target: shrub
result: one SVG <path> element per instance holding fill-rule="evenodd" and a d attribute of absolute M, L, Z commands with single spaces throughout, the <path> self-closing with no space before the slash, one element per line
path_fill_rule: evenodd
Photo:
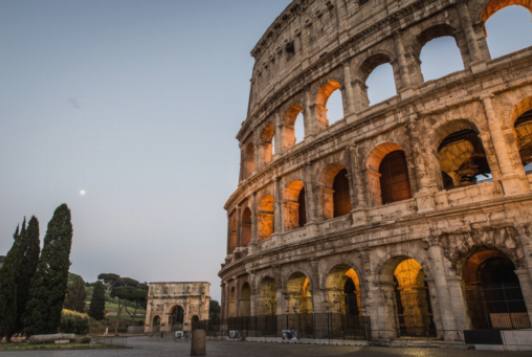
<path fill-rule="evenodd" d="M 63 309 L 60 327 L 60 331 L 64 333 L 72 333 L 76 334 L 81 335 L 87 334 L 89 330 L 89 320 L 87 314 L 80 313 L 67 309 Z"/>

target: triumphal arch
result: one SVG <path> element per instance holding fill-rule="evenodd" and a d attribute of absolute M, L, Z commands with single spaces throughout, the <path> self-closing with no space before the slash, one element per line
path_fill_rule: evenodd
<path fill-rule="evenodd" d="M 405 336 L 440 338 L 449 341 L 462 341 L 464 329 L 522 329 L 530 327 L 532 312 L 532 46 L 496 58 L 490 53 L 485 22 L 511 4 L 531 12 L 532 1 L 460 0 L 294 0 L 274 21 L 252 51 L 254 62 L 248 114 L 237 135 L 242 153 L 239 186 L 226 202 L 228 218 L 227 254 L 219 274 L 222 279 L 222 310 L 225 323 L 263 335 L 277 335 L 282 328 L 296 328 L 302 336 L 319 337 L 327 333 L 360 334 L 373 339 L 393 339 Z M 441 37 L 451 38 L 462 68 L 439 78 L 425 78 L 421 56 L 427 44 Z M 388 66 L 396 94 L 380 102 L 371 102 L 371 74 L 382 65 Z M 343 109 L 339 118 L 333 118 L 330 104 L 336 95 Z M 298 126 L 303 128 L 303 135 L 297 135 Z"/>
<path fill-rule="evenodd" d="M 145 324 L 145 333 L 171 332 L 178 331 L 191 331 L 194 322 L 207 321 L 209 317 L 210 291 L 210 283 L 206 282 L 158 282 L 156 283 L 149 283 Z"/>

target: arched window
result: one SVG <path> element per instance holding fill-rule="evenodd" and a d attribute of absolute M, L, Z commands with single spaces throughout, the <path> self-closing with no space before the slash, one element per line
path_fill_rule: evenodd
<path fill-rule="evenodd" d="M 253 143 L 249 143 L 245 146 L 244 155 L 244 178 L 247 178 L 252 175 L 252 174 L 255 170 L 255 151 Z"/>
<path fill-rule="evenodd" d="M 369 105 L 374 105 L 396 95 L 397 93 L 394 77 L 393 67 L 387 62 L 376 67 L 367 78 L 366 83 Z"/>
<path fill-rule="evenodd" d="M 301 273 L 294 273 L 288 280 L 287 284 L 288 304 L 288 310 L 289 314 L 304 314 L 313 312 L 312 292 L 311 281 L 305 274 Z"/>
<path fill-rule="evenodd" d="M 251 210 L 247 207 L 246 207 L 243 212 L 242 216 L 241 225 L 241 246 L 245 247 L 249 245 L 251 241 L 252 235 L 252 223 Z"/>
<path fill-rule="evenodd" d="M 228 249 L 228 253 L 231 254 L 237 246 L 238 244 L 238 218 L 236 212 L 232 212 L 229 217 L 229 236 Z"/>
<path fill-rule="evenodd" d="M 272 160 L 274 152 L 274 144 L 275 129 L 273 123 L 268 123 L 262 131 L 260 138 L 261 138 L 261 147 L 262 153 L 261 151 L 262 160 L 264 164 L 269 164 Z"/>
<path fill-rule="evenodd" d="M 349 182 L 348 173 L 346 169 L 342 169 L 335 177 L 333 183 L 333 195 L 334 217 L 339 217 L 350 213 L 352 208 L 351 203 L 349 189 Z"/>
<path fill-rule="evenodd" d="M 302 180 L 294 180 L 286 188 L 284 194 L 284 219 L 285 229 L 288 231 L 303 226 L 306 222 L 306 213 L 304 193 L 304 184 Z"/>
<path fill-rule="evenodd" d="M 277 305 L 276 298 L 276 286 L 275 282 L 272 278 L 266 277 L 261 282 L 259 286 L 259 303 L 257 307 L 259 315 L 267 316 L 276 314 Z"/>
<path fill-rule="evenodd" d="M 332 269 L 327 276 L 326 283 L 327 295 L 328 301 L 331 307 L 331 312 L 340 314 L 348 317 L 353 316 L 358 316 L 361 305 L 361 299 L 360 282 L 358 274 L 354 269 L 347 265 L 339 265 Z"/>
<path fill-rule="evenodd" d="M 477 130 L 472 124 L 466 121 L 456 121 L 448 124 L 438 131 L 450 132 L 440 143 L 437 150 L 438 159 L 442 175 L 443 188 L 448 189 L 464 186 L 490 180 L 492 177 L 491 172 L 482 143 Z"/>
<path fill-rule="evenodd" d="M 172 331 L 176 331 L 181 330 L 183 329 L 184 315 L 184 308 L 178 305 L 173 308 L 170 314 L 169 319 L 169 327 L 170 325 Z"/>
<path fill-rule="evenodd" d="M 379 168 L 382 204 L 390 203 L 408 199 L 412 197 L 405 154 L 403 150 L 397 150 L 386 155 L 382 161 Z"/>
<path fill-rule="evenodd" d="M 443 36 L 434 39 L 426 43 L 422 49 L 420 54 L 421 70 L 425 81 L 441 78 L 451 73 L 464 70 L 464 66 L 459 48 L 457 46 L 455 39 L 451 36 Z"/>
<path fill-rule="evenodd" d="M 528 110 L 523 114 L 519 116 L 515 122 L 515 129 L 517 134 L 519 150 L 520 156 L 526 172 L 528 173 L 532 173 L 532 110 Z"/>
<path fill-rule="evenodd" d="M 531 13 L 532 9 L 528 9 L 523 6 L 509 6 L 490 14 L 486 22 L 487 41 L 490 52 L 492 58 L 496 58 L 516 51 L 528 47 L 532 45 L 532 32 Z M 518 5 L 521 1 L 506 1 L 506 3 Z"/>
<path fill-rule="evenodd" d="M 240 296 L 239 309 L 239 316 L 243 317 L 247 317 L 251 315 L 250 306 L 251 308 L 251 291 L 250 286 L 247 282 L 242 285 Z"/>
<path fill-rule="evenodd" d="M 419 58 L 421 65 L 421 70 L 425 81 L 440 78 L 448 74 L 464 69 L 464 60 L 461 52 L 456 40 L 454 29 L 448 25 L 442 24 L 430 28 L 421 33 L 418 37 Z"/>
<path fill-rule="evenodd" d="M 530 327 L 530 322 L 526 306 L 521 289 L 519 280 L 514 271 L 515 267 L 511 260 L 499 251 L 491 249 L 483 249 L 471 255 L 464 265 L 463 274 L 464 286 L 469 318 L 474 329 L 522 329 Z"/>
<path fill-rule="evenodd" d="M 316 99 L 316 115 L 319 124 L 324 128 L 336 122 L 344 117 L 344 111 L 341 90 L 340 91 L 341 86 L 339 82 L 331 80 L 319 89 Z"/>
<path fill-rule="evenodd" d="M 296 104 L 291 106 L 289 110 L 286 112 L 285 116 L 283 132 L 283 141 L 282 145 L 285 150 L 292 148 L 295 145 L 303 141 L 305 133 L 304 130 L 304 124 L 303 109 L 301 105 Z"/>
<path fill-rule="evenodd" d="M 160 330 L 160 318 L 159 316 L 155 316 L 152 321 L 152 330 L 154 333 L 158 333 Z"/>
<path fill-rule="evenodd" d="M 265 195 L 260 199 L 257 209 L 257 223 L 258 235 L 261 240 L 267 239 L 273 234 L 274 230 L 274 199 L 272 195 Z"/>

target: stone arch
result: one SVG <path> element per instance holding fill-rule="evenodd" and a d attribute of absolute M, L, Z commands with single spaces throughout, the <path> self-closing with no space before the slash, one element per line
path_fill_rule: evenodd
<path fill-rule="evenodd" d="M 288 150 L 297 144 L 301 142 L 304 137 L 305 133 L 303 131 L 303 138 L 297 137 L 297 131 L 298 125 L 300 121 L 304 121 L 303 112 L 303 106 L 298 103 L 291 105 L 285 113 L 284 116 L 284 120 L 282 140 L 282 146 L 284 150 Z"/>
<path fill-rule="evenodd" d="M 290 182 L 285 188 L 283 197 L 284 199 L 284 215 L 283 220 L 287 231 L 304 226 L 306 223 L 306 212 L 305 193 L 303 180 L 298 179 Z"/>
<path fill-rule="evenodd" d="M 441 174 L 441 184 L 444 189 L 449 189 L 492 179 L 492 174 L 482 140 L 479 134 L 479 130 L 473 122 L 465 119 L 458 119 L 447 122 L 436 128 L 436 148 L 435 153 Z"/>
<path fill-rule="evenodd" d="M 530 320 L 518 277 L 515 273 L 515 263 L 501 251 L 496 249 L 478 248 L 471 252 L 465 262 L 462 271 L 468 316 L 474 329 L 521 329 L 530 327 Z"/>
<path fill-rule="evenodd" d="M 532 1 L 528 0 L 488 0 L 486 4 L 481 15 L 481 21 L 485 22 L 494 14 L 498 11 L 504 8 L 509 6 L 516 5 L 521 6 L 527 9 L 532 13 Z"/>
<path fill-rule="evenodd" d="M 387 64 L 391 66 L 393 73 L 393 78 L 391 78 L 391 82 L 385 84 L 394 87 L 395 94 L 397 94 L 397 90 L 402 87 L 400 76 L 400 72 L 397 67 L 396 63 L 392 60 L 393 56 L 381 51 L 368 56 L 360 65 L 358 69 L 358 77 L 363 84 L 362 98 L 361 98 L 365 105 L 375 104 L 370 102 L 371 92 L 371 88 L 367 86 L 369 85 L 368 81 L 377 68 Z M 378 84 L 382 85 L 382 81 Z"/>
<path fill-rule="evenodd" d="M 461 33 L 454 27 L 446 23 L 440 23 L 427 28 L 421 31 L 416 37 L 414 48 L 414 53 L 420 65 L 421 63 L 421 53 L 424 47 L 431 41 L 435 39 L 448 36 L 454 39 L 457 47 L 460 51 L 463 68 L 467 68 L 467 64 L 471 62 L 465 39 Z M 421 72 L 422 78 L 424 74 Z"/>
<path fill-rule="evenodd" d="M 274 231 L 274 199 L 273 195 L 269 194 L 264 194 L 258 202 L 257 211 L 257 225 L 258 235 L 259 239 L 264 240 L 270 238 Z"/>
<path fill-rule="evenodd" d="M 331 124 L 328 115 L 328 110 L 327 106 L 332 94 L 338 91 L 341 93 L 342 84 L 338 81 L 332 79 L 325 82 L 318 90 L 316 95 L 315 104 L 315 109 L 316 119 L 320 127 L 325 128 Z M 343 112 L 345 116 L 345 108 L 342 108 Z"/>
<path fill-rule="evenodd" d="M 185 311 L 183 307 L 180 305 L 175 305 L 170 311 L 168 320 L 168 324 L 170 327 L 172 331 L 181 330 L 183 329 L 184 319 L 185 315 Z"/>
<path fill-rule="evenodd" d="M 252 142 L 245 144 L 245 150 L 244 148 L 243 156 L 244 178 L 247 178 L 251 176 L 255 171 L 256 166 L 255 161 L 255 149 L 254 144 Z"/>
<path fill-rule="evenodd" d="M 240 245 L 244 247 L 248 246 L 251 242 L 252 236 L 252 215 L 251 210 L 250 208 L 246 206 L 243 210 L 241 218 L 241 240 Z"/>
<path fill-rule="evenodd" d="M 380 205 L 408 199 L 412 197 L 412 193 L 405 151 L 397 143 L 383 143 L 373 149 L 367 159 L 366 164 L 368 179 L 368 190 L 373 199 L 374 205 Z"/>
<path fill-rule="evenodd" d="M 251 288 L 249 283 L 248 282 L 244 282 L 240 288 L 239 309 L 239 316 L 245 316 L 243 317 L 251 316 Z"/>
<path fill-rule="evenodd" d="M 237 246 L 238 244 L 238 216 L 236 211 L 234 211 L 230 213 L 229 218 L 229 234 L 228 249 L 228 253 L 231 254 Z"/>
<path fill-rule="evenodd" d="M 352 207 L 349 189 L 350 191 L 349 177 L 348 172 L 345 166 L 339 163 L 328 165 L 322 174 L 323 210 L 323 214 L 326 219 L 330 219 L 342 216 L 350 213 Z"/>
<path fill-rule="evenodd" d="M 327 300 L 329 304 L 329 311 L 350 316 L 358 316 L 360 313 L 362 305 L 361 296 L 360 279 L 357 270 L 348 264 L 340 264 L 333 267 L 328 273 L 325 280 L 325 285 L 327 292 Z"/>
<path fill-rule="evenodd" d="M 228 317 L 236 317 L 237 315 L 237 290 L 235 286 L 233 285 L 228 288 L 228 294 L 229 292 L 228 301 Z"/>
<path fill-rule="evenodd" d="M 527 97 L 517 104 L 512 113 L 512 120 L 516 135 L 519 154 L 523 165 L 527 173 L 532 173 L 532 97 Z"/>
<path fill-rule="evenodd" d="M 268 164 L 272 161 L 274 152 L 274 146 L 275 126 L 272 122 L 268 122 L 263 128 L 260 135 L 261 158 L 263 164 Z"/>
<path fill-rule="evenodd" d="M 258 301 L 257 314 L 266 316 L 271 315 L 275 315 L 277 310 L 277 285 L 274 278 L 273 278 L 268 275 L 261 278 L 258 285 Z"/>
<path fill-rule="evenodd" d="M 287 306 L 287 310 L 289 314 L 308 314 L 313 312 L 312 282 L 308 275 L 298 271 L 291 274 L 287 280 L 286 284 Z"/>
<path fill-rule="evenodd" d="M 159 315 L 157 315 L 153 317 L 152 322 L 152 329 L 153 333 L 158 333 L 160 332 L 161 324 L 161 320 Z"/>
<path fill-rule="evenodd" d="M 390 297 L 385 303 L 388 312 L 394 311 L 395 317 L 393 320 L 388 315 L 388 321 L 395 325 L 395 329 L 398 336 L 428 337 L 435 336 L 436 330 L 433 315 L 433 309 L 427 279 L 427 274 L 423 264 L 418 260 L 408 255 L 399 255 L 388 259 L 382 266 L 379 273 L 382 288 L 387 289 Z"/>

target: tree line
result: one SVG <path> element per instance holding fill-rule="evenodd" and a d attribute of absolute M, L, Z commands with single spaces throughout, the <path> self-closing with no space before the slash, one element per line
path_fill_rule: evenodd
<path fill-rule="evenodd" d="M 20 334 L 29 335 L 55 333 L 59 328 L 67 284 L 73 231 L 71 220 L 71 212 L 66 204 L 62 204 L 55 211 L 52 218 L 48 224 L 42 251 L 40 251 L 39 224 L 37 218 L 33 216 L 28 222 L 24 220 L 21 226 L 17 226 L 13 238 L 13 243 L 5 258 L 0 271 L 0 340 L 5 337 L 9 341 L 13 335 Z"/>

